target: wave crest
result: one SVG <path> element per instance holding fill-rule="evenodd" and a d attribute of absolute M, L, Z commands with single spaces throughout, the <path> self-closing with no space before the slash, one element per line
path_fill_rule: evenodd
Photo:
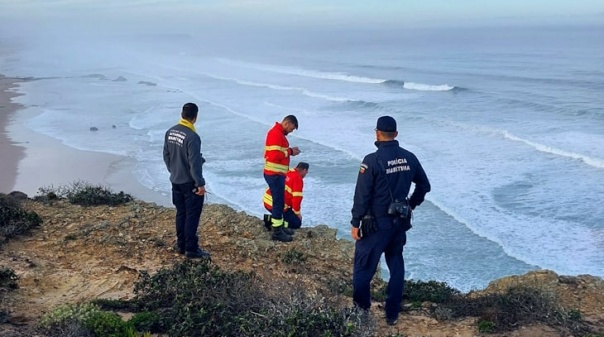
<path fill-rule="evenodd" d="M 532 147 L 539 151 L 560 156 L 575 159 L 581 160 L 586 164 L 593 167 L 597 168 L 602 169 L 604 168 L 604 160 L 590 157 L 586 155 L 577 153 L 570 152 L 560 149 L 542 144 L 530 141 L 516 136 L 506 131 L 501 132 L 505 138 L 515 141 L 523 143 Z"/>
<path fill-rule="evenodd" d="M 445 84 L 439 85 L 433 85 L 417 83 L 409 82 L 405 82 L 404 84 L 404 88 L 406 89 L 424 91 L 449 91 L 455 89 L 456 87 Z"/>
<path fill-rule="evenodd" d="M 358 76 L 340 72 L 328 72 L 316 70 L 312 70 L 293 67 L 261 64 L 238 61 L 220 58 L 219 61 L 227 64 L 264 71 L 283 74 L 322 79 L 369 84 L 383 84 L 396 87 L 401 87 L 405 89 L 423 91 L 449 91 L 457 88 L 448 84 L 434 85 L 402 81 L 400 80 L 392 80 Z"/>

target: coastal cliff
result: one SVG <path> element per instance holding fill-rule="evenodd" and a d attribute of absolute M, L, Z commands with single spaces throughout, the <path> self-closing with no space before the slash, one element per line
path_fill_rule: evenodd
<path fill-rule="evenodd" d="M 5 324 L 0 324 L 0 336 L 30 336 L 36 323 L 42 315 L 63 304 L 84 302 L 99 298 L 127 300 L 134 297 L 133 288 L 140 272 L 146 271 L 152 274 L 186 259 L 174 250 L 174 209 L 136 200 L 117 206 L 77 206 L 64 199 L 47 199 L 33 200 L 21 195 L 21 207 L 40 216 L 43 223 L 26 235 L 16 236 L 0 247 L 0 266 L 13 270 L 18 277 L 17 289 L 6 294 L 2 304 L 8 314 Z M 336 231 L 325 225 L 297 230 L 293 243 L 272 242 L 261 220 L 223 205 L 209 204 L 204 207 L 200 229 L 200 245 L 212 253 L 212 263 L 222 270 L 252 272 L 265 280 L 281 280 L 286 283 L 302 287 L 309 292 L 336 299 L 344 306 L 351 304 L 350 291 L 354 245 L 351 241 L 336 238 Z M 574 335 L 597 336 L 604 333 L 604 282 L 601 278 L 585 275 L 574 277 L 558 275 L 550 271 L 543 270 L 493 281 L 485 290 L 471 292 L 468 297 L 482 297 L 506 291 L 520 285 L 541 289 L 555 296 L 557 303 L 571 312 L 575 312 L 591 331 Z M 383 317 L 383 302 L 375 301 L 371 311 L 376 320 L 376 336 L 472 336 L 485 335 L 479 328 L 480 317 L 468 317 L 443 319 L 433 313 L 438 311 L 438 305 L 433 303 L 405 304 L 406 309 L 395 326 L 386 326 Z M 491 336 L 565 336 L 573 332 L 550 326 L 545 322 L 536 322 L 507 331 L 487 334 Z M 383 282 L 375 277 L 374 287 L 383 286 Z"/>

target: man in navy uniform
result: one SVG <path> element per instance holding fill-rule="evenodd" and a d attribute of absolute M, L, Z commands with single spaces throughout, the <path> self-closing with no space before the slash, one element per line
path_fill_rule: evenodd
<path fill-rule="evenodd" d="M 362 162 L 356 183 L 351 224 L 351 236 L 356 240 L 353 275 L 353 304 L 367 311 L 371 306 L 370 285 L 383 252 L 390 272 L 385 307 L 386 320 L 389 325 L 396 324 L 401 306 L 404 287 L 404 269 L 403 248 L 406 243 L 406 231 L 411 228 L 411 210 L 404 214 L 392 210 L 405 210 L 407 206 L 412 210 L 424 201 L 425 194 L 430 191 L 430 183 L 417 157 L 411 152 L 400 147 L 396 138 L 398 134 L 396 122 L 391 116 L 383 116 L 378 119 L 375 130 L 377 151 L 366 156 Z M 408 199 L 412 181 L 416 186 Z M 365 228 L 360 230 L 361 222 Z M 393 205 L 394 200 L 400 202 Z"/>

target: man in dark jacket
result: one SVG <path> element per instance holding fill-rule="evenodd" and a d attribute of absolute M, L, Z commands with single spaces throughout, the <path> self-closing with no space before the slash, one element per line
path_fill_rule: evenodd
<path fill-rule="evenodd" d="M 201 153 L 201 140 L 195 129 L 194 125 L 197 120 L 198 108 L 195 103 L 186 103 L 182 109 L 180 122 L 166 131 L 163 153 L 163 158 L 170 175 L 170 180 L 172 184 L 172 201 L 176 208 L 176 219 L 177 251 L 189 258 L 200 258 L 209 257 L 209 253 L 199 248 L 197 231 L 204 201 L 205 183 L 202 172 L 202 166 L 205 161 Z"/>
<path fill-rule="evenodd" d="M 370 283 L 375 273 L 383 252 L 390 272 L 385 308 L 386 320 L 389 325 L 396 324 L 401 306 L 404 287 L 404 269 L 403 248 L 406 243 L 406 231 L 411 228 L 411 210 L 422 203 L 426 194 L 430 191 L 430 183 L 419 161 L 414 154 L 400 147 L 395 139 L 398 134 L 395 120 L 389 116 L 383 116 L 378 119 L 376 129 L 376 143 L 377 151 L 366 156 L 361 165 L 357 180 L 352 211 L 352 223 L 351 236 L 356 240 L 353 275 L 353 302 L 357 306 L 368 311 L 371 305 L 370 292 Z M 416 185 L 412 194 L 408 199 L 412 181 Z"/>

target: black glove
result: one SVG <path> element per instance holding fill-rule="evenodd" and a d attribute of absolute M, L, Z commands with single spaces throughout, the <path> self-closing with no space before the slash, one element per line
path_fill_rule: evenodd
<path fill-rule="evenodd" d="M 359 228 L 359 234 L 361 238 L 363 238 L 377 231 L 377 225 L 375 219 L 372 215 L 365 215 L 362 219 Z"/>

